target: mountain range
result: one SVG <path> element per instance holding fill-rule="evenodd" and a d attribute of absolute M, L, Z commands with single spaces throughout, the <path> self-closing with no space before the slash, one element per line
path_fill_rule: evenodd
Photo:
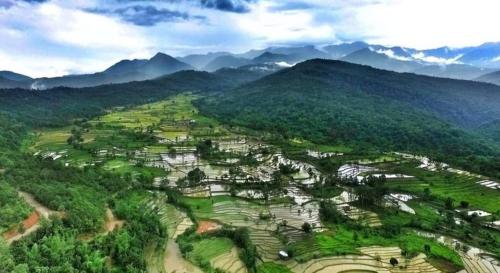
<path fill-rule="evenodd" d="M 478 154 L 499 156 L 500 134 L 500 86 L 470 81 L 437 78 L 407 73 L 398 73 L 340 61 L 316 59 L 304 62 L 233 89 L 224 92 L 216 96 L 199 101 L 197 105 L 203 113 L 217 118 L 227 123 L 263 130 L 275 131 L 280 135 L 292 137 L 300 137 L 319 143 L 329 143 L 348 144 L 362 150 L 376 147 L 385 150 L 411 151 L 431 155 L 444 155 L 455 156 L 466 161 L 468 155 Z"/>
<path fill-rule="evenodd" d="M 313 59 L 287 67 L 275 63 L 251 64 L 236 68 L 224 68 L 211 72 L 187 70 L 149 80 L 82 88 L 71 88 L 61 87 L 41 92 L 18 89 L 0 89 L 0 110 L 15 113 L 14 118 L 29 122 L 33 121 L 35 126 L 53 126 L 68 119 L 68 115 L 83 116 L 91 108 L 93 113 L 102 113 L 114 105 L 126 105 L 131 102 L 149 102 L 187 91 L 201 94 L 203 98 L 194 103 L 201 112 L 229 124 L 274 132 L 283 137 L 302 138 L 318 143 L 346 145 L 361 152 L 375 149 L 379 151 L 404 151 L 428 155 L 437 160 L 442 160 L 477 172 L 490 173 L 497 177 L 500 155 L 500 86 L 488 83 L 432 77 L 407 73 L 399 73 L 336 60 Z M 125 71 L 132 71 L 146 64 L 137 61 L 123 63 L 105 72 L 121 74 Z M 262 54 L 255 57 L 275 59 L 280 53 Z M 470 166 L 482 166 L 480 171 Z"/>
<path fill-rule="evenodd" d="M 92 74 L 70 75 L 60 77 L 35 79 L 9 71 L 1 71 L 0 76 L 0 88 L 48 89 L 59 86 L 72 87 L 87 87 L 105 84 L 147 80 L 185 70 L 196 70 L 212 72 L 226 68 L 238 69 L 242 67 L 272 65 L 277 69 L 290 66 L 305 61 L 313 59 L 325 59 L 340 60 L 352 63 L 366 65 L 376 68 L 398 72 L 412 73 L 436 77 L 482 81 L 499 84 L 497 80 L 487 75 L 500 70 L 500 43 L 486 43 L 476 47 L 456 48 L 444 47 L 426 50 L 422 50 L 400 47 L 389 47 L 368 44 L 364 42 L 354 42 L 318 47 L 314 46 L 282 47 L 270 47 L 258 50 L 252 50 L 238 54 L 223 52 L 190 55 L 176 58 L 162 53 L 158 53 L 150 59 L 122 60 L 103 71 Z"/>

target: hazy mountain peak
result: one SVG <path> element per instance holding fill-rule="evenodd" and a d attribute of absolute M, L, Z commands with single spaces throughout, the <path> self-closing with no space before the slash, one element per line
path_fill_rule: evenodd
<path fill-rule="evenodd" d="M 5 71 L 0 71 L 0 77 L 1 77 L 8 80 L 15 81 L 28 81 L 32 80 L 32 78 L 21 74 L 10 71 L 7 71 L 3 70 Z"/>

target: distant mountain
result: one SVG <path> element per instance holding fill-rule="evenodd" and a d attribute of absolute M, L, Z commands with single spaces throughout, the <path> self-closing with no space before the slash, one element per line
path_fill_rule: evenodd
<path fill-rule="evenodd" d="M 469 65 L 461 64 L 450 64 L 448 65 L 427 65 L 413 71 L 412 72 L 417 74 L 430 76 L 437 77 L 457 79 L 473 80 L 480 76 L 493 71 L 492 69 L 485 68 L 481 68 Z"/>
<path fill-rule="evenodd" d="M 249 59 L 254 59 L 265 53 L 269 53 L 285 55 L 289 55 L 289 56 L 293 55 L 295 59 L 304 61 L 305 60 L 317 58 L 326 59 L 330 58 L 329 54 L 318 49 L 312 45 L 305 45 L 307 46 L 289 47 L 269 47 L 264 49 L 258 50 L 251 50 L 247 52 L 240 54 L 234 54 L 235 57 Z"/>
<path fill-rule="evenodd" d="M 221 56 L 230 55 L 232 55 L 230 53 L 226 52 L 214 52 L 216 53 L 200 54 L 195 54 L 189 55 L 182 57 L 177 58 L 177 59 L 190 65 L 196 68 L 197 69 L 202 70 L 205 66 L 216 58 Z"/>
<path fill-rule="evenodd" d="M 171 74 L 179 71 L 186 70 L 193 70 L 195 69 L 191 66 L 178 60 L 175 58 L 168 55 L 162 53 L 158 53 L 152 58 L 142 66 L 137 71 L 147 75 L 147 77 L 154 78 L 164 75 Z"/>
<path fill-rule="evenodd" d="M 392 49 L 383 49 L 365 48 L 354 52 L 342 58 L 340 60 L 352 63 L 357 64 L 367 65 L 375 68 L 399 72 L 411 72 L 416 70 L 422 68 L 423 65 L 419 63 L 414 61 L 403 51 L 406 54 L 402 55 L 398 55 L 397 53 L 401 53 L 401 49 L 396 52 Z"/>
<path fill-rule="evenodd" d="M 262 54 L 253 59 L 252 58 L 252 63 L 258 64 L 267 63 L 278 63 L 282 62 L 289 63 L 294 63 L 300 61 L 300 60 L 295 57 L 295 55 L 278 54 L 276 53 L 266 52 Z"/>
<path fill-rule="evenodd" d="M 484 82 L 491 83 L 498 85 L 500 85 L 500 71 L 496 71 L 496 72 L 489 73 L 481 76 L 476 79 L 478 81 Z"/>
<path fill-rule="evenodd" d="M 30 87 L 30 83 L 29 82 L 17 81 L 5 78 L 6 77 L 0 76 L 0 87 L 3 88 L 22 88 L 27 89 Z"/>
<path fill-rule="evenodd" d="M 135 81 L 141 81 L 155 78 L 184 70 L 193 70 L 193 67 L 170 56 L 162 53 L 158 53 L 149 60 L 123 60 L 113 65 L 104 71 L 99 73 L 78 75 L 73 75 L 51 78 L 42 78 L 33 80 L 31 86 L 34 89 L 46 89 L 60 86 L 80 88 L 115 83 L 121 83 Z"/>
<path fill-rule="evenodd" d="M 426 153 L 432 155 L 446 156 L 460 161 L 462 165 L 467 164 L 467 156 L 477 154 L 488 156 L 500 156 L 499 143 L 494 144 L 493 137 L 478 134 L 477 129 L 480 125 L 492 132 L 488 124 L 494 124 L 500 116 L 500 87 L 476 82 L 436 78 L 406 73 L 402 74 L 344 62 L 325 60 L 310 60 L 285 69 L 226 93 L 216 99 L 202 100 L 198 105 L 203 113 L 212 115 L 227 122 L 259 129 L 275 131 L 289 137 L 297 136 L 323 143 L 349 144 L 364 150 L 371 148 L 386 150 L 397 150 Z"/>
<path fill-rule="evenodd" d="M 251 60 L 243 58 L 236 57 L 232 55 L 224 55 L 226 56 L 221 56 L 216 58 L 205 66 L 204 70 L 211 72 L 218 70 L 222 68 L 236 68 L 241 66 L 246 65 L 251 63 Z"/>
<path fill-rule="evenodd" d="M 468 48 L 461 58 L 457 59 L 461 62 L 472 65 L 483 67 L 496 68 L 500 68 L 500 43 L 485 43 L 485 44 L 472 48 Z"/>
<path fill-rule="evenodd" d="M 500 69 L 500 43 L 487 43 L 477 46 L 460 48 L 442 47 L 433 49 L 421 50 L 397 46 L 391 47 L 370 44 L 363 42 L 352 42 L 321 47 L 317 47 L 312 45 L 287 47 L 283 46 L 248 51 L 240 54 L 234 54 L 227 52 L 220 52 L 188 55 L 177 59 L 161 53 L 148 60 L 124 60 L 119 62 L 102 72 L 91 74 L 62 76 L 64 77 L 32 79 L 26 76 L 7 71 L 0 71 L 0 75 L 5 79 L 0 82 L 0 88 L 9 88 L 13 86 L 20 86 L 27 88 L 25 82 L 30 82 L 32 87 L 42 89 L 57 86 L 82 87 L 113 83 L 119 83 L 146 80 L 184 70 L 196 69 L 213 72 L 223 68 L 236 68 L 248 65 L 280 63 L 283 67 L 312 59 L 337 59 L 357 64 L 369 65 L 375 68 L 399 72 L 406 72 L 439 77 L 470 80 L 494 71 Z M 23 81 L 24 83 L 19 85 L 5 80 Z"/>
<path fill-rule="evenodd" d="M 329 59 L 330 57 L 327 53 L 319 50 L 314 46 L 310 45 L 309 46 L 295 47 L 280 47 L 270 48 L 265 51 L 276 54 L 293 55 L 295 59 L 296 58 L 300 60 L 306 60 L 319 58 L 320 59 Z"/>
<path fill-rule="evenodd" d="M 4 79 L 21 82 L 31 81 L 32 79 L 32 78 L 21 74 L 10 71 L 0 71 L 0 77 L 4 78 Z"/>
<path fill-rule="evenodd" d="M 253 49 L 243 53 L 237 54 L 232 54 L 235 56 L 241 58 L 249 59 L 253 59 L 266 52 L 269 52 L 270 47 L 266 49 L 261 49 L 257 50 Z"/>
<path fill-rule="evenodd" d="M 134 72 L 141 68 L 141 67 L 147 63 L 147 60 L 140 60 L 137 59 L 133 60 L 123 60 L 113 65 L 104 71 L 103 72 L 103 73 L 110 74 L 121 74 Z"/>
<path fill-rule="evenodd" d="M 352 43 L 346 43 L 335 45 L 326 46 L 322 49 L 324 50 L 330 55 L 329 57 L 333 59 L 339 59 L 359 50 L 366 48 L 370 45 L 364 42 L 354 42 Z"/>

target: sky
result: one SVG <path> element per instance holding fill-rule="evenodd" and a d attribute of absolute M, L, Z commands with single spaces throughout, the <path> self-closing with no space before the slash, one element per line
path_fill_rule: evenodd
<path fill-rule="evenodd" d="M 157 52 L 163 52 L 174 56 L 221 51 L 239 52 L 271 46 L 312 44 L 317 46 L 344 42 L 361 41 L 385 45 L 395 45 L 423 49 L 445 46 L 458 47 L 473 46 L 488 42 L 500 41 L 500 15 L 500 1 L 496 0 L 271 0 L 37 0 L 0 0 L 0 70 L 9 70 L 35 77 L 48 77 L 101 71 L 122 59 L 149 58 Z"/>

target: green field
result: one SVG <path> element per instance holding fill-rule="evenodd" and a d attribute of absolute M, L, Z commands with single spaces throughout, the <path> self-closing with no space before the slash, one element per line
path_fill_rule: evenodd
<path fill-rule="evenodd" d="M 376 234 L 362 233 L 351 230 L 343 226 L 334 226 L 331 231 L 317 234 L 313 238 L 296 243 L 291 248 L 294 252 L 295 257 L 300 261 L 306 261 L 311 259 L 316 256 L 322 257 L 323 256 L 354 254 L 360 254 L 358 247 L 375 246 L 397 246 L 402 249 L 407 250 L 410 255 L 414 255 L 424 252 L 424 245 L 428 244 L 431 248 L 430 255 L 450 261 L 459 267 L 464 267 L 460 257 L 455 251 L 445 246 L 440 244 L 433 240 L 421 237 L 410 231 L 401 234 L 391 238 L 387 238 Z"/>
<path fill-rule="evenodd" d="M 456 206 L 462 201 L 468 201 L 471 208 L 499 213 L 498 192 L 475 184 L 477 178 L 443 172 L 434 172 L 418 169 L 415 162 L 403 160 L 397 155 L 377 152 L 358 153 L 356 149 L 342 145 L 319 145 L 300 138 L 287 139 L 275 138 L 272 134 L 223 125 L 216 120 L 202 115 L 191 103 L 200 97 L 188 93 L 175 96 L 165 100 L 135 107 L 120 107 L 109 109 L 106 115 L 86 121 L 78 120 L 72 126 L 40 130 L 30 141 L 29 151 L 44 156 L 51 153 L 61 156 L 56 160 L 70 166 L 85 167 L 94 166 L 102 171 L 122 177 L 128 183 L 112 199 L 111 206 L 121 220 L 129 216 L 138 217 L 138 210 L 151 210 L 158 218 L 161 229 L 170 240 L 181 238 L 179 242 L 186 259 L 208 272 L 212 272 L 214 265 L 221 266 L 227 263 L 243 267 L 241 252 L 229 238 L 215 237 L 209 234 L 198 235 L 191 232 L 179 237 L 199 220 L 211 220 L 230 228 L 249 228 L 249 237 L 263 261 L 257 268 L 258 273 L 290 272 L 292 268 L 277 263 L 279 250 L 286 249 L 293 255 L 293 262 L 316 262 L 322 257 L 340 257 L 344 255 L 361 255 L 360 247 L 398 247 L 406 251 L 412 258 L 423 252 L 425 244 L 431 248 L 427 254 L 434 264 L 451 264 L 453 268 L 463 268 L 463 263 L 457 252 L 433 240 L 419 236 L 414 231 L 416 221 L 421 229 L 434 232 L 444 231 L 448 235 L 460 238 L 468 231 L 478 227 L 465 223 L 463 227 L 447 230 L 439 229 L 447 219 L 443 213 L 444 199 L 452 197 Z M 181 196 L 178 203 L 168 201 L 163 189 L 152 189 L 149 183 L 155 178 L 180 178 L 194 168 L 194 163 L 183 163 L 177 167 L 153 165 L 162 161 L 161 155 L 195 150 L 208 139 L 215 142 L 225 143 L 226 147 L 243 147 L 249 149 L 242 153 L 214 151 L 207 159 L 196 153 L 196 164 L 211 177 L 218 176 L 234 167 L 247 170 L 242 176 L 264 174 L 277 180 L 275 171 L 279 172 L 280 185 L 272 184 L 274 192 L 280 193 L 266 202 L 262 200 L 250 200 L 226 195 L 201 198 Z M 413 215 L 391 208 L 375 206 L 358 208 L 382 222 L 380 227 L 369 229 L 359 226 L 365 219 L 349 219 L 337 224 L 321 223 L 318 208 L 309 211 L 309 205 L 319 204 L 321 200 L 335 197 L 354 186 L 333 177 L 339 166 L 354 163 L 377 167 L 381 172 L 413 175 L 414 179 L 385 181 L 388 192 L 411 193 L 416 198 L 405 203 L 417 213 Z M 162 266 L 164 240 L 144 246 L 148 270 L 157 273 Z M 292 204 L 290 196 L 282 195 L 288 183 L 298 188 L 310 198 L 306 205 Z M 335 180 L 327 186 L 319 183 L 308 189 L 296 182 L 308 177 L 307 168 L 318 170 L 315 178 Z M 307 163 L 290 174 L 280 173 L 282 165 L 274 166 L 272 162 L 278 154 L 296 164 Z M 485 238 L 499 238 L 498 233 L 479 227 L 482 236 L 465 241 L 469 243 L 479 243 L 490 250 L 495 246 L 484 243 Z M 304 222 L 317 224 L 323 228 L 309 235 L 302 228 Z M 308 152 L 341 153 L 327 158 L 307 157 Z M 76 130 L 81 132 L 81 141 L 75 145 L 67 142 Z M 251 182 L 241 180 L 233 189 L 256 188 Z M 430 189 L 432 198 L 422 199 L 425 187 Z M 225 159 L 236 159 L 235 163 L 225 163 Z M 252 145 L 263 145 L 263 148 L 250 149 Z M 139 185 L 146 186 L 149 193 L 142 188 L 134 188 Z M 85 199 L 90 190 L 83 188 Z M 240 139 L 245 139 L 244 145 L 237 144 Z M 383 232 L 394 230 L 399 231 L 389 234 Z"/>
<path fill-rule="evenodd" d="M 278 264 L 277 264 L 270 262 L 265 262 L 267 263 L 263 263 L 257 267 L 257 273 L 290 273 L 293 271 L 291 271 L 285 266 Z"/>
<path fill-rule="evenodd" d="M 392 189 L 403 192 L 415 193 L 421 195 L 425 188 L 430 188 L 431 194 L 443 200 L 449 197 L 453 199 L 457 207 L 461 201 L 468 201 L 471 207 L 484 210 L 492 213 L 496 213 L 500 211 L 500 205 L 498 201 L 499 195 L 498 190 L 491 189 L 475 183 L 482 179 L 479 178 L 455 174 L 445 171 L 437 172 L 429 171 L 417 168 L 414 163 L 407 163 L 396 166 L 392 169 L 397 173 L 402 173 L 417 177 L 413 180 L 402 180 L 404 181 L 391 180 L 387 185 Z"/>

